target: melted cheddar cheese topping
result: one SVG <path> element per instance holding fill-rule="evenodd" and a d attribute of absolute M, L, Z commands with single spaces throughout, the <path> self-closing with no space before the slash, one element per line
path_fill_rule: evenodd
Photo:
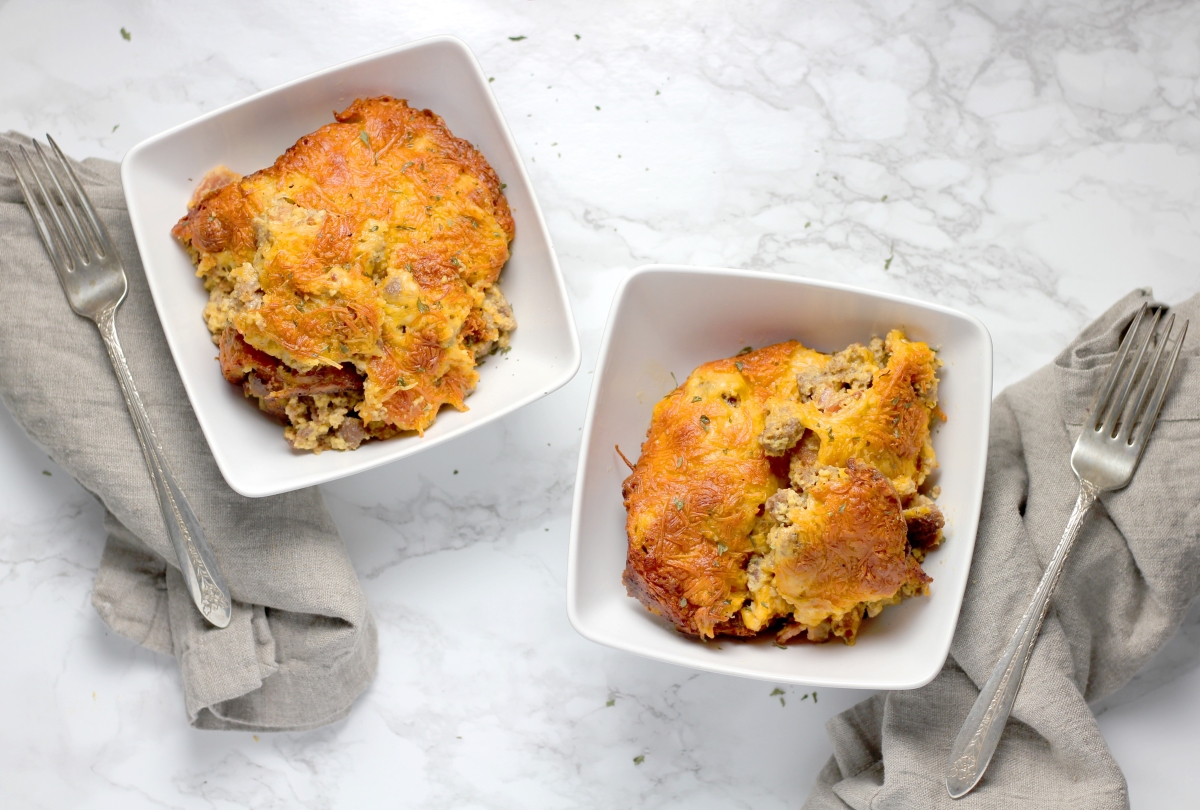
<path fill-rule="evenodd" d="M 936 464 L 929 428 L 937 418 L 937 357 L 925 343 L 909 341 L 896 329 L 885 337 L 828 356 L 791 341 L 701 366 L 656 406 L 641 456 L 624 486 L 629 544 L 624 580 L 630 593 L 685 632 L 708 638 L 720 634 L 748 636 L 776 626 L 782 640 L 803 633 L 814 642 L 837 636 L 852 644 L 861 620 L 908 596 L 927 592 L 928 579 L 919 563 L 925 551 L 941 542 L 941 515 L 930 499 L 918 491 Z"/>
<path fill-rule="evenodd" d="M 206 183 L 173 233 L 190 251 L 211 293 L 205 316 L 215 339 L 232 327 L 249 346 L 304 374 L 324 366 L 353 369 L 363 380 L 352 407 L 364 425 L 422 432 L 432 424 L 443 403 L 465 411 L 464 399 L 477 384 L 476 362 L 481 350 L 502 346 L 513 323 L 496 281 L 509 255 L 514 223 L 495 172 L 472 145 L 453 136 L 437 114 L 410 108 L 403 100 L 383 97 L 357 100 L 331 123 L 300 139 L 270 167 L 243 178 L 224 170 Z"/>

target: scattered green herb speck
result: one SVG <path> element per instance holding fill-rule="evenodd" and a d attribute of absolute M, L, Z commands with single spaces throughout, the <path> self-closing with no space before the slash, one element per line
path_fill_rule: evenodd
<path fill-rule="evenodd" d="M 645 759 L 645 755 L 639 755 L 635 757 L 634 756 L 633 761 L 635 765 L 639 765 L 643 763 Z"/>
<path fill-rule="evenodd" d="M 123 27 L 120 30 L 120 34 L 124 40 L 129 41 L 131 40 L 131 33 Z"/>
<path fill-rule="evenodd" d="M 525 35 L 520 35 L 513 37 L 509 37 L 509 40 L 514 42 L 521 41 L 527 38 Z"/>

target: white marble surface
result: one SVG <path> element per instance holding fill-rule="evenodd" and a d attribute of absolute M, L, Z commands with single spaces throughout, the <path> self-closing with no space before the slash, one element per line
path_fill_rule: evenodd
<path fill-rule="evenodd" d="M 470 43 L 490 76 L 540 195 L 568 282 L 584 348 L 583 369 L 564 390 L 451 446 L 324 488 L 380 624 L 379 678 L 344 722 L 312 733 L 263 735 L 195 731 L 186 725 L 175 663 L 107 632 L 87 601 L 102 541 L 99 507 L 0 413 L 0 569 L 0 795 L 13 807 L 707 807 L 795 808 L 829 752 L 821 723 L 864 694 L 785 688 L 786 706 L 766 684 L 697 673 L 626 656 L 585 642 L 569 628 L 564 609 L 566 539 L 580 425 L 600 334 L 614 286 L 635 265 L 659 261 L 742 267 L 818 276 L 934 300 L 980 316 L 994 335 L 997 389 L 1048 361 L 1082 325 L 1133 286 L 1150 285 L 1168 302 L 1200 291 L 1200 6 L 1181 2 L 1063 4 L 1022 2 L 582 3 L 500 0 L 147 4 L 118 0 L 0 0 L 0 128 L 53 133 L 70 153 L 114 158 L 148 135 L 259 90 L 356 55 L 433 34 L 452 33 Z M 1134 806 L 1191 806 L 1200 783 L 1194 763 L 1200 711 L 1200 612 L 1136 682 L 1104 703 L 1100 724 L 1127 775 Z M 454 606 L 441 601 L 436 583 L 449 576 L 469 598 Z"/>

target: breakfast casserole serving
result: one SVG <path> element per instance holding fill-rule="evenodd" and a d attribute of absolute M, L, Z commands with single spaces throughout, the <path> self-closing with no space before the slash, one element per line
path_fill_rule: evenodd
<path fill-rule="evenodd" d="M 285 438 L 298 450 L 354 450 L 364 441 L 429 429 L 443 403 L 462 411 L 479 378 L 476 367 L 485 355 L 506 349 L 515 321 L 497 280 L 509 256 L 514 223 L 496 173 L 473 145 L 452 135 L 441 118 L 430 111 L 410 108 L 405 101 L 384 96 L 356 100 L 331 123 L 300 139 L 269 167 L 244 178 L 220 166 L 204 178 L 172 234 L 187 248 L 210 295 L 203 317 L 218 348 L 221 371 L 265 412 L 285 423 Z"/>
<path fill-rule="evenodd" d="M 799 636 L 818 643 L 837 637 L 853 645 L 862 620 L 909 596 L 927 594 L 930 579 L 920 567 L 926 553 L 942 542 L 943 516 L 923 486 L 937 462 L 929 437 L 935 419 L 945 419 L 937 405 L 938 360 L 927 344 L 907 340 L 903 332 L 895 329 L 886 336 L 827 355 L 790 341 L 702 365 L 656 406 L 641 455 L 623 487 L 627 518 L 628 552 L 624 581 L 629 593 L 685 633 L 709 639 L 717 635 L 752 636 L 774 630 L 778 644 Z"/>

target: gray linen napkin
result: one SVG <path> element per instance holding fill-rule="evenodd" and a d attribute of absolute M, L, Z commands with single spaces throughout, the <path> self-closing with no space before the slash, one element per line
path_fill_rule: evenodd
<path fill-rule="evenodd" d="M 179 660 L 188 719 L 200 729 L 300 730 L 342 719 L 373 677 L 378 660 L 375 624 L 340 537 L 316 488 L 263 499 L 245 499 L 226 486 L 207 447 L 169 353 L 145 279 L 129 222 L 116 164 L 92 158 L 74 165 L 124 261 L 130 289 L 116 316 L 117 330 L 135 381 L 166 454 L 210 540 L 234 599 L 231 625 L 220 630 L 208 626 L 193 605 L 166 532 L 129 415 L 95 325 L 71 312 L 25 206 L 8 160 L 0 156 L 0 397 L 30 437 L 105 505 L 107 537 L 91 600 L 100 617 L 117 633 Z M 0 152 L 32 144 L 24 135 L 0 134 Z"/>
<path fill-rule="evenodd" d="M 1196 349 L 1200 332 L 1200 295 L 1170 309 L 1192 323 L 1167 400 L 1138 471 L 1127 489 L 1102 495 L 1086 523 L 1064 571 L 1001 743 L 979 787 L 961 801 L 950 800 L 943 782 L 951 744 L 1032 595 L 1073 508 L 1078 487 L 1068 462 L 1095 392 L 1137 307 L 1152 298 L 1149 289 L 1127 295 L 1086 329 L 1053 363 L 1000 393 L 993 405 L 987 475 L 978 538 L 963 607 L 947 664 L 932 684 L 918 690 L 879 694 L 832 719 L 827 726 L 835 750 L 806 803 L 805 808 L 1128 808 L 1126 782 L 1103 740 L 1089 705 L 1125 684 L 1178 627 L 1200 587 L 1200 362 Z"/>

